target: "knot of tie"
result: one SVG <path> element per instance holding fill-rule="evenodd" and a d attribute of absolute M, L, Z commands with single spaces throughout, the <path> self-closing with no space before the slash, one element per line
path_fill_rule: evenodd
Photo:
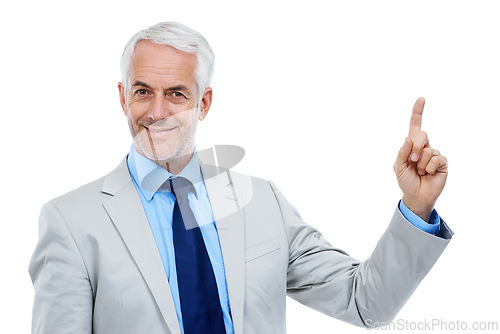
<path fill-rule="evenodd" d="M 187 179 L 183 177 L 177 177 L 169 179 L 168 185 L 167 183 L 166 185 L 168 188 L 174 195 L 178 200 L 183 199 L 187 197 L 189 193 L 193 191 L 193 184 Z"/>
<path fill-rule="evenodd" d="M 188 198 L 188 194 L 193 190 L 193 186 L 191 182 L 187 179 L 182 177 L 177 177 L 169 179 L 168 186 L 166 183 L 166 186 L 174 195 L 176 199 L 174 204 L 173 221 L 174 219 L 173 229 L 180 228 L 187 230 L 199 227 L 193 212 L 190 207 L 190 203 Z M 176 226 L 175 222 L 180 223 L 182 220 L 182 224 L 178 224 Z M 176 221 L 176 217 L 178 218 Z"/>

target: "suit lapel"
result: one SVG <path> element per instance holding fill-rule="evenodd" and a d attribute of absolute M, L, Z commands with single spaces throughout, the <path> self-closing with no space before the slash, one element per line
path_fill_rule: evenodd
<path fill-rule="evenodd" d="M 128 172 L 125 159 L 120 166 L 108 175 L 105 179 L 102 191 L 114 196 L 107 200 L 103 205 L 113 223 L 122 237 L 148 286 L 171 332 L 176 334 L 180 334 L 178 321 L 169 285 L 158 250 L 143 208 L 135 187 Z"/>
<path fill-rule="evenodd" d="M 232 318 L 235 331 L 236 334 L 243 333 L 243 327 L 244 297 L 245 291 L 245 249 L 244 226 L 244 213 L 241 207 L 242 202 L 235 188 L 228 171 L 221 172 L 216 167 L 201 164 L 204 181 L 210 201 L 215 220 L 220 242 L 223 258 Z"/>

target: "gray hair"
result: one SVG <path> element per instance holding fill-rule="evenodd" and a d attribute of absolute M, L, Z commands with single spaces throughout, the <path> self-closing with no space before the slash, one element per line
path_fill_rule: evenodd
<path fill-rule="evenodd" d="M 121 59 L 121 66 L 122 83 L 127 87 L 131 61 L 134 54 L 134 50 L 138 42 L 144 40 L 148 40 L 157 44 L 170 46 L 180 51 L 188 53 L 195 54 L 197 60 L 197 64 L 195 72 L 195 80 L 198 87 L 199 95 L 200 99 L 204 91 L 210 85 L 212 78 L 214 66 L 215 56 L 209 44 L 201 34 L 194 30 L 182 24 L 175 22 L 162 22 L 140 31 L 133 35 L 125 47 Z"/>

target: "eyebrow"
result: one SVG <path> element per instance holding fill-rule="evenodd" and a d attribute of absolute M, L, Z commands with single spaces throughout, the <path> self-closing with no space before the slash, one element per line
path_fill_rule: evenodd
<path fill-rule="evenodd" d="M 172 87 L 171 87 L 167 90 L 172 91 L 179 91 L 190 92 L 190 91 L 186 86 L 182 85 L 177 85 Z"/>
<path fill-rule="evenodd" d="M 136 81 L 131 85 L 134 86 L 141 86 L 145 87 L 149 89 L 151 89 L 151 87 L 147 84 L 141 81 Z"/>

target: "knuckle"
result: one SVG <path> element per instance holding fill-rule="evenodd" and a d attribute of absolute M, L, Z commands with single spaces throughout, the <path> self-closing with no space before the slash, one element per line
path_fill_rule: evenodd
<path fill-rule="evenodd" d="M 425 147 L 423 150 L 423 154 L 430 157 L 434 155 L 434 151 L 433 149 L 429 147 Z"/>
<path fill-rule="evenodd" d="M 428 142 L 427 138 L 425 134 L 426 133 L 419 133 L 419 134 L 414 140 L 414 148 L 416 148 L 420 149 L 426 146 L 427 146 Z"/>
<path fill-rule="evenodd" d="M 434 175 L 438 167 L 437 165 L 429 164 L 428 164 L 425 169 L 427 173 L 428 173 L 432 175 Z"/>
<path fill-rule="evenodd" d="M 434 164 L 436 169 L 440 168 L 447 165 L 447 159 L 445 157 L 441 156 L 434 156 L 432 160 L 433 164 Z"/>
<path fill-rule="evenodd" d="M 446 162 L 446 158 L 440 155 L 439 156 L 435 155 L 433 158 L 437 161 L 441 163 L 442 163 Z"/>
<path fill-rule="evenodd" d="M 430 147 L 430 145 L 427 133 L 424 131 L 422 131 L 421 137 L 422 147 Z"/>

